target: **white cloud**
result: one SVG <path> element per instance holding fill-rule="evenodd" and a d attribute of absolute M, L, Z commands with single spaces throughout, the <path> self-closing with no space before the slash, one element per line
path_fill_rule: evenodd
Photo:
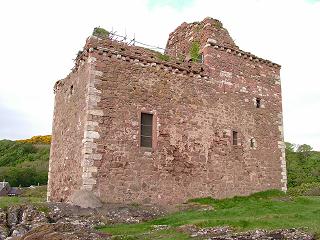
<path fill-rule="evenodd" d="M 147 0 L 119 1 L 110 1 L 94 0 L 90 1 L 76 0 L 63 1 L 59 0 L 52 1 L 30 0 L 12 0 L 0 2 L 0 29 L 1 33 L 0 44 L 2 48 L 0 62 L 1 69 L 0 82 L 0 103 L 25 116 L 25 121 L 33 124 L 30 134 L 46 134 L 51 132 L 51 126 L 54 96 L 52 88 L 56 80 L 63 78 L 68 74 L 73 65 L 72 60 L 84 44 L 86 38 L 96 26 L 116 30 L 123 35 L 125 31 L 130 37 L 135 33 L 137 39 L 143 42 L 164 47 L 169 33 L 184 21 L 190 22 L 201 20 L 208 15 L 221 20 L 241 49 L 276 62 L 282 65 L 282 78 L 285 137 L 287 141 L 298 143 L 307 143 L 320 150 L 320 129 L 318 125 L 320 114 L 318 110 L 320 103 L 320 81 L 317 70 L 319 63 L 320 49 L 319 45 L 320 36 L 317 24 L 320 20 L 320 2 L 311 4 L 303 0 L 247 0 L 243 1 L 233 0 L 194 0 L 192 4 L 178 11 L 167 5 L 149 9 Z M 20 137 L 19 133 L 12 131 L 12 138 Z"/>

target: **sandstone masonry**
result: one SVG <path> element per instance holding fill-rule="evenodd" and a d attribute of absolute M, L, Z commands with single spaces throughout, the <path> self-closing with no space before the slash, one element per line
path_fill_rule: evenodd
<path fill-rule="evenodd" d="M 76 59 L 74 68 L 67 78 L 56 83 L 55 88 L 55 105 L 49 175 L 48 201 L 66 201 L 73 191 L 80 189 L 87 189 L 106 202 L 125 202 L 170 204 L 183 202 L 191 198 L 211 196 L 217 198 L 249 194 L 253 192 L 271 189 L 279 189 L 286 191 L 286 169 L 284 151 L 280 75 L 280 66 L 239 49 L 218 20 L 207 18 L 200 22 L 180 25 L 169 37 L 166 52 L 171 58 L 167 61 L 161 60 L 158 54 L 151 50 L 92 36 L 88 38 L 83 50 Z M 196 41 L 199 45 L 199 52 L 202 56 L 202 62 L 191 62 L 190 49 Z"/>

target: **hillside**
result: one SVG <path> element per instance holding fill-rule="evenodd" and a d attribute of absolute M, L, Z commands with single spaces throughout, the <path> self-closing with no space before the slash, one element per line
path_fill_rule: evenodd
<path fill-rule="evenodd" d="M 15 141 L 5 140 L 0 140 L 0 181 L 5 180 L 9 182 L 13 186 L 27 186 L 40 184 L 41 185 L 46 184 L 47 182 L 48 163 L 50 148 L 50 144 L 44 144 L 40 142 L 36 144 Z"/>

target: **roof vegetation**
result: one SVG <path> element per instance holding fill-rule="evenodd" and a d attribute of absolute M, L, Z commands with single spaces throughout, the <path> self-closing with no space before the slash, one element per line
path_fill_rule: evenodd
<path fill-rule="evenodd" d="M 109 36 L 109 31 L 108 31 L 103 28 L 99 27 L 95 27 L 93 31 L 92 35 L 100 38 L 108 38 Z"/>

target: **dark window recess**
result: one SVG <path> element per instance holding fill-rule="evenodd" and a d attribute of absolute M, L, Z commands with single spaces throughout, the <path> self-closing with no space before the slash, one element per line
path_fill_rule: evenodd
<path fill-rule="evenodd" d="M 235 131 L 234 130 L 232 135 L 233 137 L 233 145 L 238 145 L 238 132 Z"/>
<path fill-rule="evenodd" d="M 250 147 L 253 148 L 255 147 L 255 142 L 253 138 L 251 138 L 250 141 Z"/>
<path fill-rule="evenodd" d="M 151 114 L 145 113 L 141 113 L 141 137 L 140 142 L 141 140 L 141 147 L 145 147 L 152 148 L 152 129 L 153 115 Z"/>
<path fill-rule="evenodd" d="M 74 92 L 74 88 L 72 84 L 70 87 L 70 94 L 71 96 Z"/>
<path fill-rule="evenodd" d="M 260 98 L 256 98 L 256 108 L 260 108 L 261 106 L 261 99 Z"/>
<path fill-rule="evenodd" d="M 203 63 L 204 63 L 204 56 L 202 52 L 199 56 L 198 61 L 198 62 Z"/>

